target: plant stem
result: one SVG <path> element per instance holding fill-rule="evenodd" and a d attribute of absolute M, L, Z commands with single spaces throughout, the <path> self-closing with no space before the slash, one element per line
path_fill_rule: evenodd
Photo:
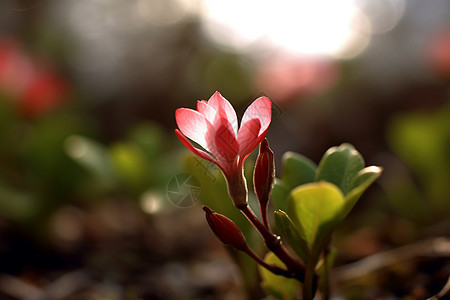
<path fill-rule="evenodd" d="M 293 257 L 287 250 L 281 242 L 281 238 L 270 231 L 270 229 L 263 224 L 257 217 L 248 205 L 246 205 L 237 207 L 248 219 L 259 232 L 263 238 L 268 249 L 271 251 L 285 264 L 292 276 L 300 281 L 303 282 L 305 278 L 305 266 L 298 260 Z"/>
<path fill-rule="evenodd" d="M 306 266 L 305 277 L 305 279 L 302 288 L 303 297 L 302 300 L 313 300 L 316 288 L 317 287 L 315 287 L 317 280 L 315 276 L 315 270 L 316 260 L 314 259 L 309 259 Z"/>
<path fill-rule="evenodd" d="M 287 270 L 283 269 L 276 265 L 267 263 L 257 255 L 254 251 L 249 248 L 248 249 L 248 250 L 244 252 L 248 255 L 263 267 L 267 269 L 273 273 L 277 275 L 281 275 L 286 277 L 289 278 L 293 278 L 295 274 L 293 274 Z"/>
<path fill-rule="evenodd" d="M 327 258 L 329 253 L 327 250 L 323 252 L 323 264 L 324 262 L 323 269 L 323 274 L 322 278 L 323 286 L 322 296 L 323 300 L 329 300 L 330 298 L 330 292 L 329 273 L 330 273 L 329 266 Z"/>
<path fill-rule="evenodd" d="M 259 201 L 260 203 L 260 207 L 261 217 L 263 225 L 267 228 L 269 228 L 269 225 L 267 215 L 267 205 L 261 205 L 265 202 Z"/>

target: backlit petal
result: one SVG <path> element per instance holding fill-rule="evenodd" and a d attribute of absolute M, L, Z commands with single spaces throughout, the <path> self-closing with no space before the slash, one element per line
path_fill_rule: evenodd
<path fill-rule="evenodd" d="M 238 155 L 239 147 L 232 127 L 226 118 L 217 117 L 212 129 L 208 130 L 206 138 L 208 150 L 214 155 L 221 165 L 222 164 L 224 166 L 235 161 Z"/>
<path fill-rule="evenodd" d="M 189 140 L 184 136 L 182 132 L 177 129 L 175 129 L 175 132 L 177 136 L 184 145 L 196 155 L 203 159 L 207 160 L 216 164 L 217 164 L 217 161 L 209 154 L 199 149 L 195 148 Z"/>
<path fill-rule="evenodd" d="M 228 120 L 232 126 L 233 129 L 235 133 L 235 135 L 237 134 L 238 126 L 238 122 L 235 110 L 228 100 L 225 99 L 219 92 L 215 92 L 211 97 L 208 102 L 208 105 L 215 109 L 220 115 Z"/>
<path fill-rule="evenodd" d="M 255 119 L 259 119 L 261 126 L 259 132 L 259 136 L 264 132 L 266 132 L 270 124 L 272 116 L 272 104 L 270 100 L 266 97 L 260 97 L 253 102 L 246 110 L 242 119 L 241 127 L 245 125 L 249 120 Z"/>
<path fill-rule="evenodd" d="M 175 114 L 176 122 L 180 131 L 187 137 L 200 145 L 208 151 L 207 144 L 205 137 L 208 127 L 207 122 L 204 116 L 198 112 L 194 110 L 186 108 L 181 108 L 176 110 Z"/>
<path fill-rule="evenodd" d="M 213 123 L 215 118 L 217 114 L 217 111 L 213 108 L 205 101 L 202 100 L 197 102 L 197 111 L 203 115 L 204 115 L 207 120 L 211 123 Z"/>
<path fill-rule="evenodd" d="M 251 153 L 255 149 L 258 144 L 257 142 L 260 129 L 261 125 L 259 119 L 252 119 L 247 122 L 239 129 L 237 139 L 239 146 L 239 156 L 244 157 Z"/>

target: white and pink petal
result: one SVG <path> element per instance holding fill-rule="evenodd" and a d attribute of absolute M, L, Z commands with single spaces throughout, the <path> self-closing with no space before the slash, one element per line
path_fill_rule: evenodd
<path fill-rule="evenodd" d="M 215 164 L 218 164 L 217 160 L 214 158 L 209 154 L 199 149 L 194 147 L 190 141 L 186 138 L 180 130 L 176 129 L 175 128 L 175 132 L 177 136 L 180 140 L 188 149 L 201 158 L 211 162 Z"/>
<path fill-rule="evenodd" d="M 186 108 L 180 108 L 176 110 L 175 115 L 176 122 L 180 131 L 187 137 L 193 141 L 197 143 L 207 150 L 207 143 L 205 138 L 208 126 L 207 125 L 207 121 L 204 115 L 194 110 Z"/>
<path fill-rule="evenodd" d="M 203 115 L 211 124 L 213 123 L 217 114 L 217 111 L 213 108 L 205 101 L 202 100 L 197 102 L 197 111 Z"/>
<path fill-rule="evenodd" d="M 238 126 L 238 121 L 235 110 L 234 109 L 230 102 L 223 97 L 219 92 L 215 92 L 210 98 L 208 101 L 208 105 L 210 106 L 217 111 L 217 113 L 228 120 L 232 126 L 233 130 L 234 130 L 235 134 L 237 134 Z"/>
<path fill-rule="evenodd" d="M 242 127 L 249 121 L 253 119 L 259 119 L 261 126 L 258 135 L 260 135 L 264 132 L 266 132 L 270 124 L 272 116 L 272 104 L 270 100 L 266 97 L 260 97 L 253 102 L 246 110 L 244 114 L 242 119 L 241 126 Z"/>
<path fill-rule="evenodd" d="M 245 157 L 251 153 L 255 149 L 258 144 L 257 142 L 261 125 L 259 119 L 252 119 L 244 123 L 241 127 L 238 132 L 237 139 L 239 146 L 239 157 Z"/>
<path fill-rule="evenodd" d="M 218 117 L 220 118 L 216 118 L 213 129 L 207 131 L 206 139 L 209 151 L 214 155 L 219 162 L 224 165 L 228 164 L 236 160 L 239 150 L 239 146 L 235 136 L 234 131 L 227 119 Z"/>

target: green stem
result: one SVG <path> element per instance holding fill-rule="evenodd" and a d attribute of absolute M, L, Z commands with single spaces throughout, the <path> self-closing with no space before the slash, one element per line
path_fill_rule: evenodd
<path fill-rule="evenodd" d="M 280 237 L 276 235 L 272 232 L 259 220 L 255 214 L 248 205 L 237 207 L 249 220 L 262 236 L 268 249 L 274 253 L 286 266 L 291 274 L 291 276 L 302 282 L 304 281 L 305 272 L 305 268 L 303 264 L 298 260 L 293 257 L 287 250 L 281 242 Z"/>
<path fill-rule="evenodd" d="M 238 208 L 247 218 L 257 230 L 263 238 L 267 248 L 275 254 L 286 266 L 289 274 L 279 274 L 287 277 L 291 277 L 303 282 L 305 274 L 305 267 L 302 262 L 297 259 L 290 254 L 281 242 L 281 238 L 273 233 L 269 227 L 266 219 L 263 224 L 248 205 L 247 198 L 247 188 L 245 178 L 242 172 L 242 176 L 227 177 L 228 192 L 236 208 Z"/>
<path fill-rule="evenodd" d="M 317 264 L 318 260 L 318 255 L 311 255 L 306 263 L 305 278 L 302 288 L 303 295 L 303 299 L 301 300 L 312 300 L 314 297 L 316 293 L 318 284 L 318 280 L 319 278 L 315 271 L 315 268 Z"/>
<path fill-rule="evenodd" d="M 329 266 L 327 258 L 329 251 L 324 251 L 323 254 L 323 260 L 324 264 L 322 280 L 323 284 L 323 291 L 322 296 L 323 300 L 329 300 L 330 298 L 330 292 L 329 273 Z"/>

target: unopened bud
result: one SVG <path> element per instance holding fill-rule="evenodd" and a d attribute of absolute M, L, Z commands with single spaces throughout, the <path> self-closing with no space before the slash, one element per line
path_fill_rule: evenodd
<path fill-rule="evenodd" d="M 206 218 L 209 225 L 212 230 L 221 242 L 232 247 L 245 252 L 248 250 L 246 240 L 242 232 L 234 222 L 225 216 L 222 215 L 215 212 L 206 206 L 203 206 L 203 209 L 206 213 Z"/>
<path fill-rule="evenodd" d="M 269 147 L 267 139 L 265 139 L 260 143 L 259 154 L 256 163 L 254 171 L 254 186 L 255 192 L 258 198 L 262 213 L 264 214 L 268 204 L 269 198 L 273 183 L 275 174 L 274 161 L 274 156 L 273 152 Z"/>

